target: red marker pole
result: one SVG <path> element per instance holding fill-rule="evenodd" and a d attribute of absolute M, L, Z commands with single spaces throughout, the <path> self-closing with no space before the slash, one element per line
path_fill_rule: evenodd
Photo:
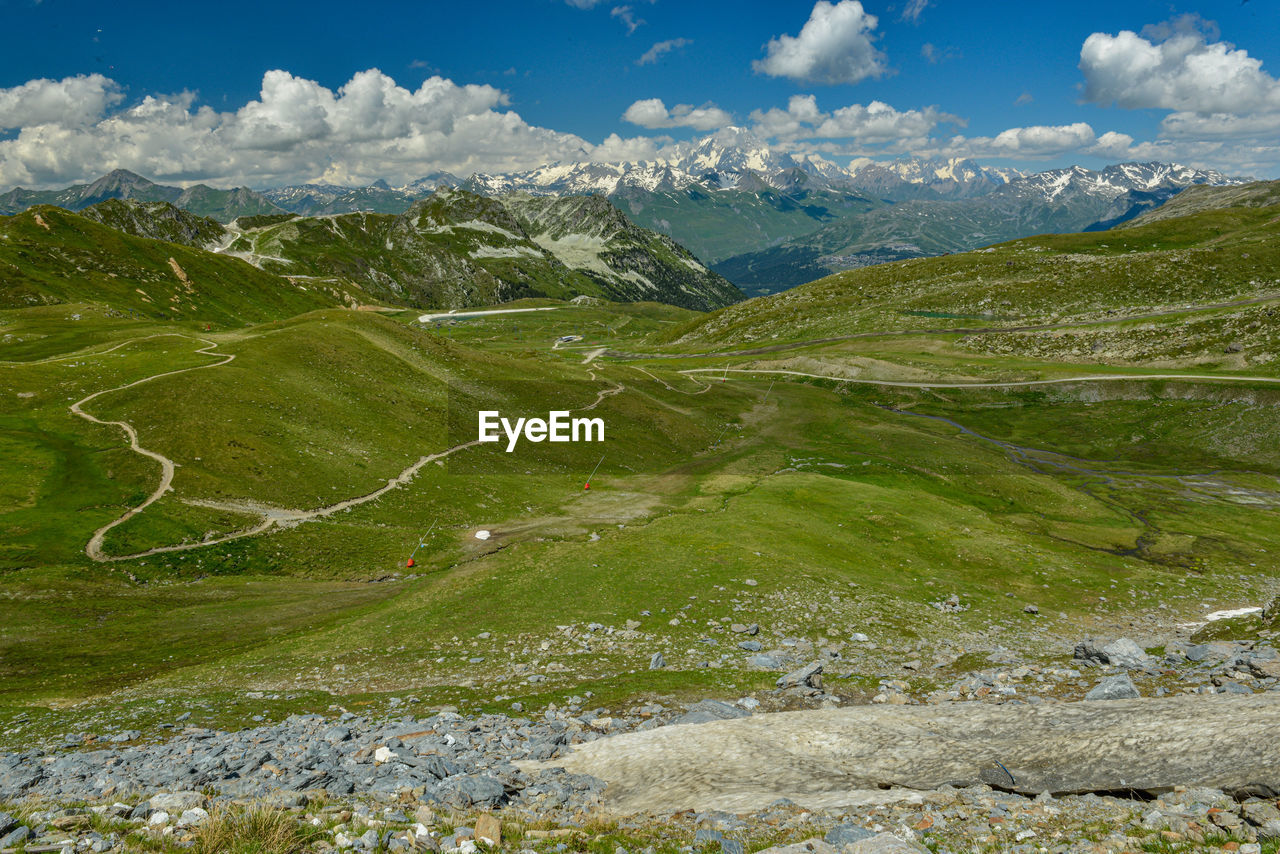
<path fill-rule="evenodd" d="M 598 470 L 603 461 L 604 457 L 603 455 L 594 468 L 584 484 L 584 491 L 590 491 L 590 482 L 594 475 Z"/>
<path fill-rule="evenodd" d="M 415 560 L 416 552 L 422 548 L 425 543 L 426 538 L 430 535 L 436 524 L 434 520 L 428 531 L 424 534 L 406 562 L 406 568 L 411 568 L 415 567 Z"/>

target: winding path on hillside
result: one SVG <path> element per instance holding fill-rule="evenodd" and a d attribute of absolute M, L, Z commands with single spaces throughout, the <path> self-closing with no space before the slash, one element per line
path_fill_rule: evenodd
<path fill-rule="evenodd" d="M 610 351 L 606 354 L 611 358 L 625 360 L 669 359 L 744 356 L 761 355 L 821 345 L 862 339 L 930 335 L 966 335 L 1040 331 L 1121 324 L 1178 315 L 1220 310 L 1280 301 L 1280 292 L 1252 298 L 1168 309 L 1128 316 L 1012 326 L 964 327 L 934 327 L 899 330 L 877 330 L 776 344 L 738 350 L 725 350 L 694 353 L 629 353 Z"/>
<path fill-rule="evenodd" d="M 207 501 L 196 502 L 200 506 L 242 513 L 258 513 L 264 517 L 257 525 L 203 541 L 156 547 L 129 555 L 108 555 L 103 552 L 104 537 L 112 530 L 140 513 L 171 490 L 176 467 L 174 460 L 140 445 L 135 427 L 124 421 L 105 421 L 85 411 L 83 407 L 103 395 L 126 390 L 154 380 L 194 371 L 224 366 L 236 358 L 235 354 L 213 353 L 218 343 L 179 333 L 166 333 L 122 342 L 109 350 L 83 355 L 89 358 L 144 340 L 170 336 L 196 341 L 205 345 L 194 352 L 221 357 L 221 361 L 159 373 L 122 385 L 97 391 L 73 403 L 69 408 L 72 413 L 92 423 L 120 428 L 125 434 L 131 450 L 161 464 L 160 484 L 142 502 L 94 532 L 85 549 L 86 555 L 96 562 L 110 562 L 136 559 L 159 554 L 197 549 L 261 534 L 278 527 L 290 527 L 299 523 L 330 516 L 378 499 L 391 490 L 408 484 L 426 465 L 481 443 L 477 440 L 460 443 L 437 453 L 425 455 L 373 491 L 329 505 L 309 510 L 257 508 L 252 505 Z M 598 391 L 592 403 L 569 411 L 588 411 L 596 408 L 607 398 L 625 391 L 625 384 L 615 383 L 610 387 Z M 600 381 L 593 368 L 588 374 L 593 381 Z"/>
<path fill-rule="evenodd" d="M 1067 377 L 1031 380 L 1002 381 L 950 382 L 897 381 L 844 377 L 781 369 L 744 369 L 713 367 L 680 370 L 681 374 L 706 373 L 719 373 L 789 375 L 848 383 L 888 387 L 932 389 L 973 389 L 1022 387 L 1067 384 L 1086 382 L 1137 381 L 1183 381 L 1254 382 L 1280 384 L 1280 377 L 1267 377 L 1252 375 L 1145 374 L 1099 375 L 1080 375 Z"/>
<path fill-rule="evenodd" d="M 477 440 L 460 443 L 437 453 L 424 455 L 373 491 L 332 504 L 309 510 L 260 508 L 248 503 L 197 502 L 201 506 L 241 513 L 262 514 L 262 521 L 250 527 L 203 541 L 162 546 L 127 555 L 108 555 L 103 552 L 104 537 L 112 530 L 140 513 L 171 491 L 176 465 L 173 460 L 140 444 L 136 429 L 129 422 L 101 420 L 83 408 L 104 395 L 129 389 L 151 381 L 194 371 L 224 366 L 236 358 L 235 354 L 216 353 L 217 342 L 178 333 L 165 333 L 127 340 L 104 351 L 46 360 L 54 361 L 72 358 L 93 358 L 144 340 L 170 336 L 188 339 L 203 344 L 194 352 L 220 358 L 217 362 L 157 373 L 119 386 L 97 391 L 71 404 L 69 411 L 91 423 L 119 428 L 126 436 L 131 450 L 160 464 L 161 476 L 158 485 L 143 501 L 94 532 L 85 548 L 86 555 L 96 562 L 132 560 L 153 555 L 203 548 L 330 516 L 378 499 L 391 490 L 407 484 L 427 465 L 478 444 Z M 992 382 L 928 382 L 881 380 L 842 377 L 782 369 L 743 369 L 718 367 L 681 370 L 681 374 L 716 373 L 788 375 L 876 386 L 912 388 L 1006 388 L 1103 381 L 1141 381 L 1152 380 L 1280 383 L 1275 377 L 1180 374 L 1133 375 L 1086 375 L 1047 379 Z M 592 403 L 572 411 L 586 411 L 596 408 L 608 397 L 626 391 L 626 385 L 617 382 L 598 392 Z M 600 381 L 592 365 L 588 372 L 592 381 Z"/>
<path fill-rule="evenodd" d="M 87 357 L 96 356 L 139 341 L 170 335 L 204 343 L 195 353 L 221 357 L 221 361 L 156 374 L 119 386 L 95 392 L 73 403 L 69 408 L 73 414 L 92 423 L 120 428 L 128 438 L 130 447 L 134 452 L 157 461 L 161 466 L 161 477 L 157 488 L 138 505 L 128 510 L 118 518 L 95 531 L 85 548 L 86 555 L 98 562 L 111 559 L 102 553 L 102 544 L 107 533 L 114 528 L 130 519 L 158 500 L 170 490 L 175 470 L 175 463 L 170 458 L 141 446 L 135 429 L 126 421 L 105 421 L 85 411 L 82 407 L 103 395 L 128 389 L 161 378 L 226 365 L 237 357 L 233 354 L 214 353 L 210 352 L 219 345 L 215 342 L 178 333 L 168 333 L 164 335 L 155 335 L 124 342 L 108 350 L 91 354 Z"/>

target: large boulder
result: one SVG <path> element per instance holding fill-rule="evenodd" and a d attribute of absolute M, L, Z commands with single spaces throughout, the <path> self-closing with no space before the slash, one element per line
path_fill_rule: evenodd
<path fill-rule="evenodd" d="M 1129 699 L 1140 698 L 1140 694 L 1127 674 L 1118 674 L 1103 679 L 1084 696 L 1086 701 Z"/>
<path fill-rule="evenodd" d="M 1177 786 L 1206 786 L 1231 792 L 1280 797 L 1280 763 L 1259 745 L 1280 744 L 1280 696 L 1264 693 L 1253 695 L 1191 695 L 1096 702 L 1001 705 L 964 703 L 941 706 L 864 706 L 770 714 L 704 723 L 695 727 L 664 727 L 591 741 L 548 763 L 516 763 L 529 774 L 554 766 L 608 782 L 605 805 L 621 812 L 673 812 L 685 809 L 750 812 L 784 797 L 810 809 L 856 806 L 899 790 L 932 790 L 944 785 L 969 786 L 985 783 L 984 772 L 994 766 L 1007 770 L 1008 779 L 1001 787 L 1025 794 L 1129 790 L 1159 792 Z"/>

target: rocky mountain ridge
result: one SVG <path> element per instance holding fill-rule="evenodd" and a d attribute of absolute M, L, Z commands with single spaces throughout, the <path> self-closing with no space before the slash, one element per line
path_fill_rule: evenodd
<path fill-rule="evenodd" d="M 354 283 L 375 295 L 416 306 L 454 308 L 498 303 L 524 297 L 570 298 L 584 294 L 628 302 L 649 300 L 706 310 L 739 300 L 742 294 L 669 237 L 640 228 L 602 197 L 534 197 L 522 193 L 496 199 L 444 187 L 415 203 L 404 214 L 349 213 L 304 217 L 288 214 L 248 216 L 223 225 L 209 217 L 198 217 L 164 201 L 108 200 L 83 210 L 86 217 L 134 236 L 170 241 L 241 259 L 261 269 L 291 279 Z"/>

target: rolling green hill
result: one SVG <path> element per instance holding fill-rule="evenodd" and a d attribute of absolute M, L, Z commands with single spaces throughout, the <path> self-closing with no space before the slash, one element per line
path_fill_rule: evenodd
<path fill-rule="evenodd" d="M 1012 327 L 1068 321 L 1085 321 L 1132 316 L 1189 305 L 1241 300 L 1279 292 L 1276 207 L 1238 207 L 1203 211 L 1193 215 L 1141 224 L 1110 232 L 1032 237 L 963 254 L 913 260 L 840 273 L 780 294 L 751 300 L 698 319 L 670 334 L 673 341 L 688 346 L 741 346 L 751 342 L 782 342 L 879 331 L 958 327 Z"/>
<path fill-rule="evenodd" d="M 1032 235 L 1102 230 L 1156 206 L 1179 191 L 1180 187 L 1162 187 L 1152 191 L 1100 192 L 1088 181 L 1077 181 L 1083 186 L 1072 188 L 1073 170 L 1065 171 L 1066 191 L 1051 183 L 1052 172 L 1015 181 L 979 197 L 951 200 L 905 201 L 846 216 L 819 229 L 767 248 L 759 248 L 714 264 L 717 271 L 752 295 L 772 293 L 841 271 L 897 260 L 962 252 Z"/>
<path fill-rule="evenodd" d="M 90 303 L 154 319 L 226 326 L 286 317 L 318 308 L 370 301 L 358 287 L 334 284 L 308 289 L 239 260 L 178 244 L 135 236 L 59 208 L 41 205 L 16 216 L 0 218 L 0 305 L 8 309 L 64 303 Z M 148 231 L 155 233 L 207 229 L 213 224 L 163 216 L 156 221 L 147 216 Z M 122 224 L 138 209 L 114 206 L 95 212 L 98 216 Z"/>
<path fill-rule="evenodd" d="M 1153 643 L 1212 609 L 1253 604 L 1273 593 L 1280 547 L 1280 400 L 1274 207 L 1230 207 L 1106 233 L 1029 238 L 982 251 L 862 269 L 707 314 L 652 302 L 527 300 L 510 307 L 544 311 L 458 315 L 422 325 L 412 312 L 380 314 L 321 306 L 321 282 L 295 275 L 293 284 L 236 259 L 124 234 L 69 212 L 45 207 L 0 222 L 0 258 L 51 300 L 0 309 L 0 716 L 10 741 L 94 730 L 126 713 L 148 732 L 179 696 L 205 727 L 342 705 L 372 714 L 405 702 L 530 713 L 588 691 L 600 707 L 768 690 L 779 672 L 753 663 L 730 625 L 758 623 L 761 644 L 829 662 L 827 690 L 866 703 L 889 673 L 918 701 L 1012 650 L 1030 667 L 1063 668 L 1080 637 L 1132 633 Z M 418 206 L 413 217 L 270 218 L 237 225 L 247 253 L 336 245 L 319 230 L 375 257 L 378 245 L 452 243 L 454 255 L 509 250 L 555 258 L 546 244 L 610 239 L 594 202 L 494 201 L 458 194 Z M 477 410 L 491 407 L 517 417 L 563 408 L 605 420 L 605 444 L 474 445 Z M 208 333 L 130 295 L 139 286 L 156 302 L 179 284 L 172 256 L 204 299 L 238 321 Z M 935 608 L 954 594 L 962 609 Z"/>
<path fill-rule="evenodd" d="M 1124 227 L 1135 227 L 1166 219 L 1188 216 L 1205 211 L 1237 207 L 1280 207 L 1280 181 L 1265 181 L 1231 186 L 1192 186 L 1158 207 L 1126 223 Z"/>

